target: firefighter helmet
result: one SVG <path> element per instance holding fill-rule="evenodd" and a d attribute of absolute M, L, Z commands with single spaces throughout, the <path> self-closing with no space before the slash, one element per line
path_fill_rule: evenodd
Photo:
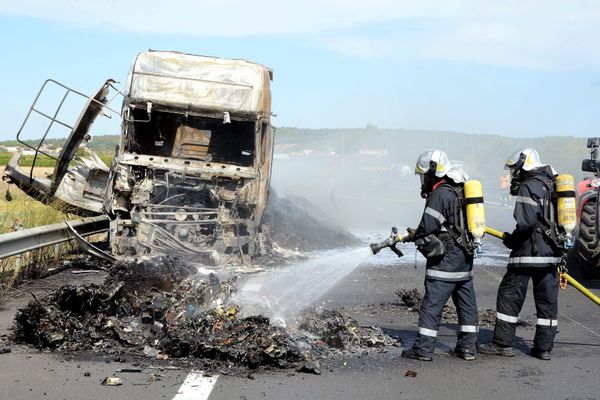
<path fill-rule="evenodd" d="M 505 163 L 505 169 L 509 169 L 512 173 L 521 169 L 525 171 L 530 171 L 536 168 L 542 167 L 547 165 L 541 163 L 538 152 L 532 148 L 525 148 L 517 151 L 511 154 L 508 158 Z"/>
<path fill-rule="evenodd" d="M 420 155 L 417 160 L 415 168 L 415 174 L 425 175 L 426 174 L 440 178 L 445 176 L 451 170 L 451 164 L 447 156 L 443 151 L 435 149 L 430 149 Z"/>

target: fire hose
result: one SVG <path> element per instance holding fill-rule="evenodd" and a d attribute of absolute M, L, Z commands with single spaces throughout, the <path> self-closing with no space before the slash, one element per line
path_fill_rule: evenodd
<path fill-rule="evenodd" d="M 592 301 L 598 305 L 600 305 L 600 298 L 594 294 L 582 285 L 565 271 L 561 271 L 559 267 L 559 273 L 563 275 L 570 284 L 578 290 Z M 485 232 L 499 239 L 503 240 L 505 236 L 504 233 L 490 227 L 485 226 Z"/>

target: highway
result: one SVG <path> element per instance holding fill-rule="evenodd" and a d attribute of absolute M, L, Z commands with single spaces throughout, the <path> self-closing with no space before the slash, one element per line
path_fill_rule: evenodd
<path fill-rule="evenodd" d="M 598 399 L 600 394 L 597 376 L 600 356 L 600 320 L 598 306 L 570 287 L 560 293 L 559 331 L 551 361 L 542 361 L 529 356 L 534 330 L 532 326 L 518 328 L 517 356 L 513 358 L 478 355 L 478 359 L 470 363 L 447 354 L 455 342 L 455 326 L 443 325 L 440 331 L 438 350 L 433 362 L 411 361 L 400 357 L 402 347 L 391 347 L 382 352 L 336 356 L 321 362 L 321 375 L 299 373 L 293 370 L 259 371 L 247 376 L 207 375 L 188 369 L 160 369 L 165 365 L 142 360 L 117 359 L 99 354 L 69 354 L 45 352 L 19 345 L 8 345 L 12 352 L 0 354 L 2 399 L 76 399 L 87 398 L 134 399 L 322 399 L 481 399 Z M 409 245 L 404 245 L 405 258 L 399 259 L 389 251 L 370 258 L 317 302 L 356 318 L 362 324 L 379 326 L 391 334 L 400 337 L 406 346 L 410 346 L 416 335 L 417 314 L 399 307 L 395 290 L 416 288 L 423 292 L 424 264 Z M 76 274 L 67 271 L 22 287 L 0 303 L 0 335 L 7 335 L 16 309 L 31 299 L 31 292 L 39 295 L 62 284 L 75 282 L 88 283 L 102 281 L 102 273 Z M 478 305 L 480 309 L 494 309 L 496 291 L 504 270 L 504 250 L 489 239 L 481 258 L 476 260 L 475 279 Z M 530 288 L 521 319 L 533 322 L 536 317 Z M 121 377 L 124 384 L 113 387 L 101 385 L 103 378 L 113 375 Z M 137 373 L 116 372 L 124 368 L 135 368 L 141 362 L 152 366 Z M 491 338 L 492 328 L 484 327 L 480 331 L 480 342 L 486 342 Z M 600 294 L 600 282 L 583 282 L 596 294 Z M 415 371 L 416 377 L 405 377 L 407 371 Z"/>

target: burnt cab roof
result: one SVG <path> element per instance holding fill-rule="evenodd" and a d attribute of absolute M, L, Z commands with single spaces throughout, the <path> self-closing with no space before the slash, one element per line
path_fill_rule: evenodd
<path fill-rule="evenodd" d="M 265 119 L 269 119 L 271 106 L 270 82 L 272 78 L 272 71 L 265 66 L 243 60 L 201 56 L 169 51 L 149 51 L 138 54 L 130 70 L 125 91 L 126 104 L 143 105 L 149 103 L 188 110 L 227 112 L 234 114 L 249 114 L 260 115 Z"/>

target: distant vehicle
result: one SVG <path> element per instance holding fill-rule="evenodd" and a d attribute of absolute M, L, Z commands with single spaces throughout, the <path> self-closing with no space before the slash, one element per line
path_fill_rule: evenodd
<path fill-rule="evenodd" d="M 357 154 L 356 159 L 360 168 L 365 171 L 388 172 L 392 172 L 392 163 L 390 154 L 387 149 L 360 149 Z"/>
<path fill-rule="evenodd" d="M 270 120 L 272 71 L 266 67 L 248 61 L 193 55 L 176 52 L 148 51 L 137 55 L 130 70 L 121 107 L 122 128 L 120 142 L 110 169 L 93 153 L 87 158 L 75 158 L 75 152 L 89 138 L 88 131 L 98 114 L 108 113 L 114 81 L 109 80 L 89 99 L 60 154 L 56 159 L 56 168 L 49 179 L 36 178 L 20 170 L 18 154 L 11 160 L 4 172 L 10 180 L 32 196 L 47 203 L 56 204 L 56 198 L 79 215 L 106 214 L 110 219 L 110 246 L 112 254 L 118 256 L 164 253 L 219 263 L 242 256 L 252 256 L 256 253 L 259 229 L 268 198 L 273 151 L 273 133 Z M 42 151 L 45 134 L 37 147 L 23 144 L 41 154 L 53 156 Z M 74 92 L 62 84 L 48 80 L 42 88 L 40 94 L 50 82 Z M 51 125 L 60 122 L 56 117 L 48 116 Z"/>
<path fill-rule="evenodd" d="M 585 179 L 577 184 L 576 189 L 577 209 L 578 225 L 578 232 L 575 250 L 579 260 L 582 274 L 587 277 L 600 278 L 600 211 L 599 191 L 600 183 L 600 163 L 597 159 L 600 142 L 600 138 L 589 138 L 587 142 L 587 146 L 590 150 L 590 159 L 583 160 L 582 165 L 582 170 L 593 173 L 595 177 Z"/>

